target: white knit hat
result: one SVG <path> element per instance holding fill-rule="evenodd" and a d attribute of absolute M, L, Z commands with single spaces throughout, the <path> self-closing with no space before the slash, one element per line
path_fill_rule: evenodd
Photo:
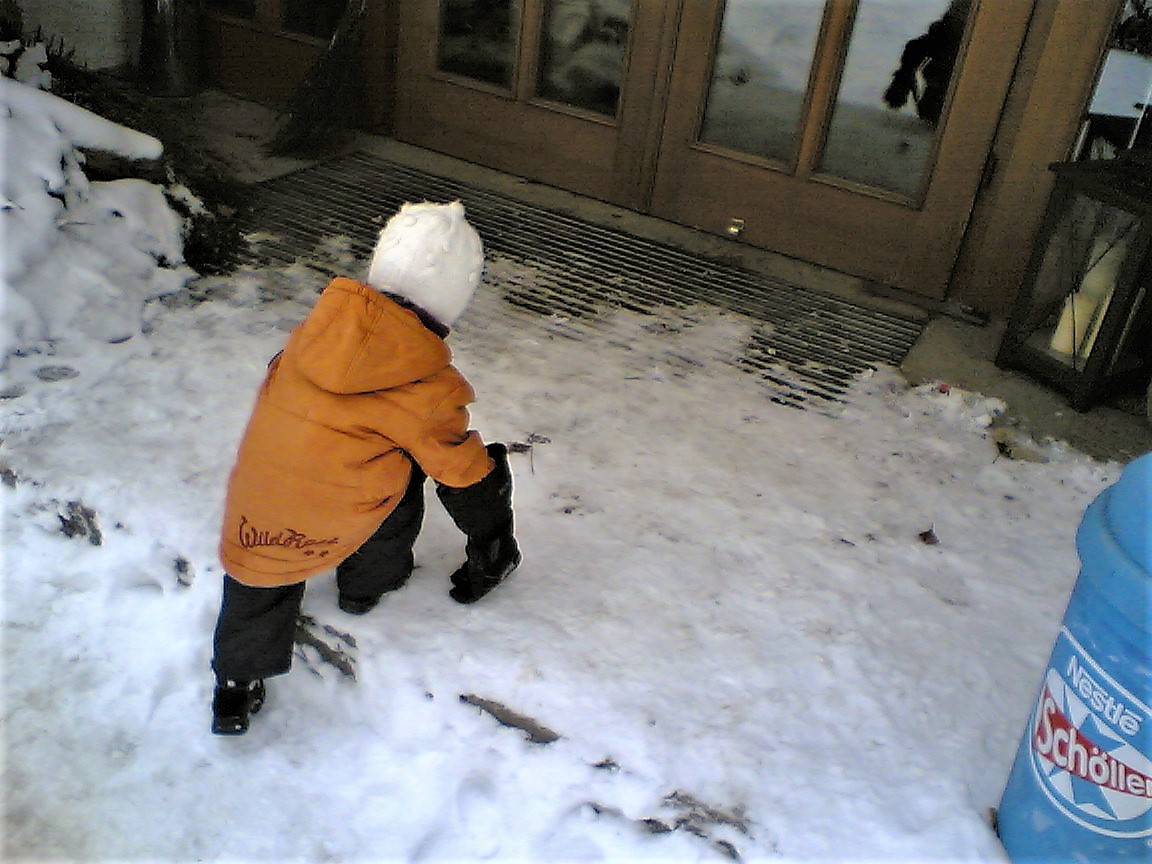
<path fill-rule="evenodd" d="M 467 222 L 463 205 L 458 200 L 448 204 L 406 203 L 388 222 L 379 235 L 367 277 L 368 284 L 380 291 L 403 297 L 422 309 L 446 327 L 451 327 L 466 308 L 480 280 L 484 261 L 482 241 L 474 228 Z"/>

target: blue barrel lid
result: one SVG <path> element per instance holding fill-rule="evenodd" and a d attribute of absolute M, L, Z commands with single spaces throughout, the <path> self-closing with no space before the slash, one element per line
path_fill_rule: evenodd
<path fill-rule="evenodd" d="M 1152 453 L 1148 453 L 1131 462 L 1124 470 L 1118 482 L 1107 491 L 1106 517 L 1109 529 L 1118 544 L 1132 561 L 1146 572 L 1152 572 Z"/>

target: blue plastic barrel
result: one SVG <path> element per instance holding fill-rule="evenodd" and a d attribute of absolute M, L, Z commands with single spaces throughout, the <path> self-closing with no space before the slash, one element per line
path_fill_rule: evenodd
<path fill-rule="evenodd" d="M 998 810 L 1000 839 L 1013 862 L 1081 862 L 1152 861 L 1152 672 L 1152 453 L 1129 464 L 1116 484 L 1102 492 L 1087 509 L 1076 537 L 1081 569 Z"/>

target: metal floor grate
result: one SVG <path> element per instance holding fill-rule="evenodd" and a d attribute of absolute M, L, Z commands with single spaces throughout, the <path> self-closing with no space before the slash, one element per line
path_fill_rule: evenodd
<path fill-rule="evenodd" d="M 383 220 L 406 201 L 463 201 L 470 219 L 484 239 L 489 260 L 485 281 L 501 291 L 510 308 L 565 324 L 556 331 L 576 339 L 604 334 L 605 313 L 617 308 L 650 315 L 660 310 L 714 306 L 740 314 L 752 322 L 751 336 L 730 360 L 762 377 L 773 389 L 774 400 L 799 407 L 839 402 L 850 381 L 863 371 L 884 364 L 899 365 L 923 330 L 922 321 L 859 305 L 663 244 L 542 208 L 363 153 L 356 153 L 261 184 L 245 226 L 250 233 L 249 263 L 287 265 L 300 261 L 330 274 L 336 270 L 316 263 L 316 250 L 341 237 L 345 254 L 366 262 Z M 507 278 L 519 266 L 530 272 L 532 279 Z"/>

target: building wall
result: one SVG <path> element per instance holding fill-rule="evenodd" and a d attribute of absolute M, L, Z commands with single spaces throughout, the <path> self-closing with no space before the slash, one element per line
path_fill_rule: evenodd
<path fill-rule="evenodd" d="M 41 26 L 46 37 L 62 39 L 65 50 L 75 50 L 75 59 L 95 70 L 137 64 L 144 0 L 19 0 L 23 11 L 26 34 L 32 34 Z"/>
<path fill-rule="evenodd" d="M 1008 99 L 993 149 L 999 165 L 989 186 L 979 195 L 953 276 L 950 296 L 993 314 L 1006 315 L 1023 282 L 1032 242 L 1042 220 L 1054 180 L 1049 164 L 1068 159 L 1093 89 L 1103 54 L 1118 16 L 1121 0 L 1037 0 L 1030 35 L 1019 61 L 1017 78 Z"/>

